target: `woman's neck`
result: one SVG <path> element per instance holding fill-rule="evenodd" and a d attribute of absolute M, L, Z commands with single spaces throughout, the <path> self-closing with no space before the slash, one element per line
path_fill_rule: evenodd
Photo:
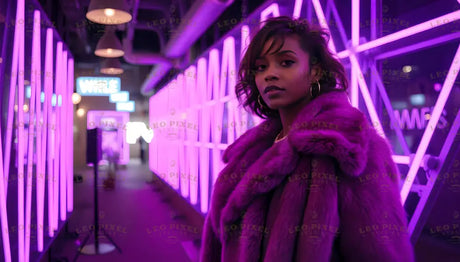
<path fill-rule="evenodd" d="M 282 125 L 282 129 L 279 138 L 282 138 L 286 136 L 289 132 L 291 128 L 294 121 L 301 110 L 310 102 L 310 97 L 303 99 L 287 107 L 280 108 L 278 111 L 279 111 L 280 118 Z"/>

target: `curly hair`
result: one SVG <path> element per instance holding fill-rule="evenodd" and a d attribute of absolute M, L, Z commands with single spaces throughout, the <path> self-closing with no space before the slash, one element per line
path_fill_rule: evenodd
<path fill-rule="evenodd" d="M 259 93 L 255 81 L 255 74 L 256 70 L 255 61 L 261 55 L 264 45 L 270 39 L 274 39 L 271 44 L 266 53 L 273 49 L 275 53 L 282 48 L 286 37 L 295 35 L 299 37 L 299 44 L 302 49 L 309 54 L 310 58 L 309 62 L 310 66 L 317 65 L 321 68 L 322 75 L 319 81 L 321 88 L 321 94 L 333 91 L 346 91 L 348 87 L 348 83 L 343 65 L 334 56 L 328 48 L 328 42 L 330 37 L 326 30 L 316 25 L 311 25 L 306 19 L 295 19 L 285 16 L 281 16 L 267 19 L 264 26 L 254 35 L 240 63 L 238 73 L 238 80 L 235 89 L 238 100 L 245 108 L 249 108 L 252 112 L 262 118 L 270 118 L 279 116 L 278 111 L 268 108 L 264 101 L 261 101 L 263 106 L 260 106 L 258 101 Z"/>

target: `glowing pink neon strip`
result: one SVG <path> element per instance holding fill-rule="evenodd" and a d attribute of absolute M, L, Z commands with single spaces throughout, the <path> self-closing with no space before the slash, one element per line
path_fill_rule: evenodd
<path fill-rule="evenodd" d="M 292 17 L 297 19 L 298 18 L 300 17 L 302 5 L 303 4 L 303 0 L 295 0 L 294 10 L 293 13 Z"/>
<path fill-rule="evenodd" d="M 2 133 L 0 129 L 0 218 L 2 230 L 2 239 L 4 258 L 6 262 L 11 262 L 11 249 L 10 245 L 8 219 L 7 212 L 6 191 L 5 186 L 8 182 L 8 175 L 4 173 L 3 158 Z M 14 100 L 14 93 L 16 81 L 16 77 L 13 77 L 13 75 L 17 69 L 17 41 L 17 32 L 16 34 L 17 26 L 15 32 L 13 52 L 13 58 L 12 56 L 13 63 L 10 86 L 10 99 L 13 95 L 13 102 Z M 10 130 L 12 125 L 8 125 L 7 132 L 12 133 Z M 12 114 L 8 114 L 8 121 L 11 117 L 12 120 Z M 5 162 L 5 166 L 9 166 L 9 162 Z M 12 90 L 11 85 L 14 85 Z"/>
<path fill-rule="evenodd" d="M 46 166 L 48 167 L 48 171 L 46 175 L 48 178 L 48 227 L 49 231 L 48 234 L 51 238 L 54 235 L 52 218 L 53 210 L 53 184 L 54 182 L 52 170 L 51 147 L 52 149 L 51 136 L 52 132 L 50 123 L 51 117 L 51 101 L 53 86 L 53 53 L 54 55 L 53 46 L 53 30 L 48 27 L 46 35 L 45 65 L 45 77 L 44 82 L 45 94 L 44 103 L 43 122 L 45 129 L 43 133 L 43 140 L 42 155 L 44 156 L 43 165 L 43 174 L 45 174 Z M 43 250 L 43 234 L 42 230 L 38 230 L 38 243 L 39 249 Z M 42 188 L 40 200 L 37 204 L 42 207 L 39 210 L 44 210 L 44 184 Z M 44 215 L 39 211 L 37 217 L 40 221 L 44 221 Z M 47 161 L 47 165 L 44 162 Z"/>
<path fill-rule="evenodd" d="M 352 0 L 352 16 L 351 14 L 352 22 L 352 28 L 351 26 L 352 32 L 352 42 L 353 48 L 359 45 L 359 23 L 360 17 L 359 12 L 360 6 L 359 0 Z M 352 105 L 357 108 L 359 107 L 359 98 L 358 85 L 358 81 L 357 77 L 358 73 L 355 63 L 352 63 L 351 71 L 351 97 L 350 97 Z"/>
<path fill-rule="evenodd" d="M 329 27 L 320 3 L 319 0 L 312 0 L 312 3 L 314 7 L 317 17 L 321 26 L 321 27 L 326 28 L 330 33 Z M 335 45 L 332 38 L 330 38 L 328 45 L 329 49 L 334 53 L 336 53 L 336 50 Z"/>
<path fill-rule="evenodd" d="M 195 146 L 194 143 L 198 141 L 198 132 L 192 128 L 187 127 L 186 129 L 187 147 L 187 159 L 186 157 L 187 165 L 187 174 L 189 181 L 189 195 L 191 204 L 197 204 L 198 202 L 198 158 L 198 151 Z M 197 74 L 196 67 L 192 65 L 185 70 L 185 75 L 194 77 L 186 77 L 186 88 L 189 93 L 188 100 L 189 98 L 189 107 L 187 115 L 188 120 L 194 125 L 198 124 L 198 112 L 197 105 L 199 105 L 199 93 L 197 89 L 196 74 Z"/>
<path fill-rule="evenodd" d="M 67 207 L 66 208 L 67 200 L 66 198 L 67 194 L 67 161 L 66 151 L 70 149 L 67 146 L 67 135 L 66 129 L 67 123 L 66 119 L 67 93 L 67 56 L 68 52 L 64 50 L 61 60 L 61 66 L 62 64 L 60 79 L 61 77 L 61 84 L 58 88 L 57 94 L 61 94 L 62 103 L 60 107 L 57 105 L 59 117 L 60 115 L 58 133 L 60 137 L 59 148 L 59 153 L 58 157 L 60 164 L 60 170 L 59 174 L 60 180 L 60 217 L 61 221 L 65 221 L 66 217 Z"/>
<path fill-rule="evenodd" d="M 447 101 L 460 68 L 460 45 L 459 45 L 448 73 L 445 81 L 435 105 L 429 121 L 425 129 L 424 133 L 422 137 L 407 175 L 401 190 L 401 194 L 402 204 L 404 204 L 408 196 L 410 189 L 411 188 L 423 157 L 425 154 L 435 129 L 434 127 L 437 125 L 443 109 Z"/>
<path fill-rule="evenodd" d="M 61 110 L 57 102 L 54 108 L 53 120 L 54 132 L 54 138 L 53 136 L 54 143 L 53 162 L 54 160 L 53 176 L 56 181 L 53 184 L 54 193 L 53 194 L 53 226 L 56 231 L 58 229 L 59 209 L 59 196 L 60 174 L 60 154 L 61 138 L 60 134 L 61 126 L 60 122 Z M 62 78 L 63 48 L 63 43 L 59 41 L 57 44 L 56 67 L 56 82 L 55 89 L 56 97 L 60 97 L 58 96 L 61 95 L 61 87 L 63 84 Z"/>
<path fill-rule="evenodd" d="M 40 11 L 34 11 L 34 20 L 32 42 L 32 50 L 31 73 L 31 96 L 29 102 L 29 115 L 28 138 L 27 170 L 26 205 L 25 244 L 25 261 L 29 261 L 30 249 L 31 220 L 32 202 L 32 192 L 34 155 L 34 140 L 36 123 L 38 122 L 38 117 L 36 121 L 35 110 L 37 95 L 39 98 L 41 91 L 37 83 L 41 79 L 36 76 L 40 74 L 39 62 L 40 50 L 40 46 L 36 44 L 40 41 Z M 38 103 L 36 107 L 40 107 L 40 103 Z M 37 169 L 36 174 L 40 173 Z"/>
<path fill-rule="evenodd" d="M 199 139 L 201 143 L 200 154 L 200 173 L 199 177 L 200 181 L 200 203 L 202 213 L 207 213 L 209 204 L 209 181 L 210 177 L 209 170 L 209 150 L 203 144 L 208 143 L 209 139 L 209 127 L 210 117 L 208 112 L 209 110 L 205 103 L 211 99 L 210 94 L 210 89 L 206 83 L 207 81 L 207 60 L 204 58 L 200 58 L 197 63 L 197 86 L 205 89 L 200 92 L 200 101 L 203 106 L 201 109 L 201 113 L 199 133 Z"/>
<path fill-rule="evenodd" d="M 72 213 L 73 209 L 73 109 L 72 96 L 74 88 L 74 60 L 70 58 L 68 62 L 67 85 L 67 121 L 68 119 L 67 128 L 67 148 L 66 146 L 68 152 L 66 153 L 67 157 L 67 165 L 68 171 L 67 169 L 68 174 L 67 181 L 67 211 Z"/>
<path fill-rule="evenodd" d="M 271 13 L 273 17 L 278 17 L 280 16 L 279 7 L 277 3 L 273 3 L 270 5 L 262 11 L 261 10 L 260 17 L 260 22 L 267 20 L 270 16 Z M 260 27 L 264 27 L 262 26 L 266 23 L 261 23 L 260 26 Z"/>
<path fill-rule="evenodd" d="M 409 165 L 410 163 L 410 157 L 405 155 L 393 155 L 392 157 L 394 162 L 400 164 L 405 164 Z"/>
<path fill-rule="evenodd" d="M 222 93 L 220 87 L 221 83 L 220 79 L 221 69 L 219 60 L 220 52 L 216 49 L 212 49 L 209 53 L 209 59 L 208 70 L 207 74 L 208 80 L 207 85 L 208 91 L 212 92 L 212 99 L 213 103 L 205 108 L 209 114 L 210 120 L 207 126 L 204 126 L 206 129 L 211 130 L 211 136 L 212 142 L 216 143 L 220 143 L 221 132 L 217 132 L 216 126 L 222 124 L 222 120 L 223 106 L 219 100 L 220 100 Z M 212 163 L 213 168 L 211 172 L 211 186 L 213 186 L 218 175 L 217 172 L 219 168 L 220 158 L 220 153 L 218 148 L 211 149 L 213 162 Z M 210 142 L 207 139 L 206 142 Z"/>
<path fill-rule="evenodd" d="M 24 71 L 25 73 L 24 59 L 25 39 L 24 35 L 25 27 L 24 29 L 25 20 L 24 13 L 25 5 L 24 0 L 19 0 L 17 3 L 17 7 L 16 26 L 19 26 L 19 35 L 20 39 L 19 44 L 19 66 L 18 101 L 18 151 L 17 155 L 18 163 L 18 235 L 18 245 L 19 261 L 23 262 L 25 258 L 24 256 L 25 252 L 24 233 L 25 233 L 24 226 L 24 159 L 25 155 L 24 153 L 25 149 L 24 122 L 24 113 L 23 109 L 24 101 Z"/>
<path fill-rule="evenodd" d="M 12 61 L 11 79 L 10 84 L 9 96 L 7 125 L 6 128 L 7 129 L 5 150 L 4 161 L 5 193 L 5 199 L 7 199 L 8 184 L 9 178 L 9 170 L 11 154 L 12 138 L 13 126 L 14 112 L 16 89 L 18 78 L 19 49 L 21 40 L 20 35 L 19 26 L 15 27 L 14 41 Z"/>
<path fill-rule="evenodd" d="M 225 96 L 225 91 L 227 87 L 228 91 L 227 93 L 232 99 L 226 103 L 229 107 L 227 121 L 227 143 L 235 140 L 235 128 L 238 128 L 240 125 L 240 120 L 239 115 L 237 110 L 232 110 L 237 108 L 236 100 L 235 95 L 236 75 L 235 38 L 230 36 L 225 39 L 223 43 L 222 61 L 221 86 L 221 98 Z M 220 170 L 223 166 L 223 164 L 220 157 L 218 157 L 220 165 L 218 173 L 216 175 L 216 179 Z M 219 141 L 215 141 L 215 143 L 220 143 L 222 134 L 217 128 L 213 128 L 220 133 Z M 222 103 L 222 110 L 220 115 L 223 117 L 223 109 L 224 103 Z M 221 126 L 221 121 L 216 122 Z"/>
<path fill-rule="evenodd" d="M 0 201 L 0 207 L 1 205 L 0 213 L 0 217 L 1 223 L 3 230 L 1 230 L 2 232 L 3 248 L 5 261 L 6 261 L 10 262 L 11 260 L 9 232 L 7 212 L 5 196 L 4 182 L 3 175 L 3 163 L 2 161 L 3 157 L 3 153 L 2 146 L 0 146 Z M 1 129 L 0 132 L 0 145 L 2 145 L 2 138 Z"/>

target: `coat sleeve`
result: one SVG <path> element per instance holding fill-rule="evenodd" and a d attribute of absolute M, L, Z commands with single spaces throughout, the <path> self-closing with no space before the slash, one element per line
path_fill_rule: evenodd
<path fill-rule="evenodd" d="M 219 239 L 211 224 L 211 219 L 209 213 L 204 224 L 201 244 L 200 257 L 200 262 L 221 262 L 221 253 L 222 247 Z"/>
<path fill-rule="evenodd" d="M 414 254 L 407 228 L 407 219 L 405 211 L 401 203 L 398 183 L 399 178 L 396 166 L 391 157 L 391 151 L 386 144 L 377 142 L 372 146 L 379 147 L 375 155 L 371 154 L 364 173 L 357 177 L 342 176 L 342 181 L 339 185 L 339 208 L 340 226 L 339 247 L 342 261 L 364 261 L 387 262 L 414 262 Z"/>

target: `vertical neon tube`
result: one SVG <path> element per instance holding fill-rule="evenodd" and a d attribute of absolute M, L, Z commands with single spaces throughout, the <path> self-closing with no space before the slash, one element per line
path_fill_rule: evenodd
<path fill-rule="evenodd" d="M 41 80 L 36 76 L 40 74 L 40 70 L 38 66 L 39 61 L 38 60 L 40 50 L 40 46 L 36 44 L 40 42 L 40 11 L 34 11 L 33 23 L 32 50 L 31 73 L 31 96 L 29 102 L 29 114 L 28 137 L 27 171 L 26 196 L 26 209 L 25 238 L 25 261 L 29 261 L 30 249 L 31 220 L 32 202 L 32 193 L 34 154 L 34 145 L 35 129 L 37 121 L 35 119 L 36 96 L 40 96 L 40 89 L 37 88 L 37 80 Z M 38 103 L 37 107 L 41 105 Z"/>
<path fill-rule="evenodd" d="M 459 45 L 443 86 L 437 100 L 432 112 L 431 117 L 426 127 L 424 132 L 405 180 L 403 186 L 401 190 L 401 198 L 402 204 L 404 204 L 408 196 L 410 189 L 411 188 L 418 170 L 428 147 L 428 146 L 440 117 L 443 109 L 446 103 L 458 74 L 460 67 L 460 45 Z"/>
<path fill-rule="evenodd" d="M 73 110 L 72 95 L 74 88 L 74 60 L 70 58 L 68 62 L 67 85 L 67 119 L 68 123 L 67 124 L 67 147 L 68 153 L 66 153 L 67 157 L 67 169 L 68 167 L 67 174 L 68 174 L 67 179 L 67 211 L 72 213 L 73 209 Z"/>
<path fill-rule="evenodd" d="M 53 53 L 54 55 L 53 46 L 53 30 L 50 28 L 47 29 L 46 38 L 45 63 L 45 78 L 44 83 L 45 87 L 44 107 L 43 118 L 45 129 L 43 133 L 43 141 L 42 154 L 44 159 L 43 172 L 47 171 L 46 179 L 47 176 L 48 188 L 48 234 L 51 238 L 54 235 L 52 218 L 53 210 L 53 184 L 54 182 L 52 172 L 51 145 L 51 127 L 50 123 L 51 117 L 51 101 L 53 86 Z M 43 238 L 38 237 L 39 248 L 41 242 L 41 247 L 43 250 Z M 43 185 L 42 198 L 43 200 L 42 205 L 44 210 L 44 189 L 45 185 Z M 41 218 L 38 212 L 37 218 L 44 222 L 44 214 Z M 44 163 L 46 159 L 47 164 Z M 41 230 L 39 230 L 39 237 Z"/>
<path fill-rule="evenodd" d="M 61 83 L 59 87 L 57 92 L 61 97 L 62 104 L 59 106 L 57 102 L 57 106 L 59 115 L 59 120 L 58 133 L 60 136 L 59 149 L 57 157 L 59 159 L 60 173 L 59 171 L 60 183 L 60 217 L 61 221 L 66 220 L 67 208 L 66 206 L 67 202 L 66 196 L 67 194 L 67 161 L 66 150 L 68 150 L 67 145 L 67 135 L 66 129 L 67 123 L 66 119 L 67 95 L 67 51 L 63 51 L 63 54 L 61 58 L 61 66 L 62 64 L 60 79 L 61 77 Z"/>
<path fill-rule="evenodd" d="M 11 250 L 9 234 L 8 218 L 7 213 L 6 190 L 6 185 L 8 181 L 9 176 L 4 171 L 3 155 L 2 130 L 0 130 L 0 216 L 2 237 L 2 241 L 4 258 L 6 262 L 11 262 Z M 9 105 L 14 105 L 14 99 L 15 89 L 18 61 L 17 57 L 18 55 L 18 39 L 16 31 L 18 27 L 16 27 L 15 30 L 14 42 L 13 51 L 13 58 L 12 56 L 13 63 L 10 86 L 10 96 Z M 7 131 L 10 135 L 10 141 L 12 134 L 12 124 L 7 126 Z M 8 112 L 8 124 L 11 118 L 11 122 L 14 115 L 10 112 Z M 7 163 L 5 160 L 5 166 L 9 166 L 9 160 Z M 13 96 L 13 101 L 11 101 L 11 96 Z M 11 148 L 11 142 L 10 145 Z"/>
<path fill-rule="evenodd" d="M 300 17 L 302 5 L 303 4 L 303 0 L 295 0 L 295 3 L 293 13 L 293 18 L 298 19 Z"/>
<path fill-rule="evenodd" d="M 19 28 L 19 35 L 20 39 L 19 44 L 19 71 L 18 94 L 18 145 L 17 150 L 18 168 L 17 172 L 18 176 L 18 255 L 19 262 L 23 262 L 25 258 L 24 227 L 24 159 L 25 155 L 24 153 L 25 149 L 24 122 L 24 113 L 23 109 L 24 101 L 24 76 L 25 68 L 24 61 L 25 53 L 24 55 L 25 44 L 24 29 L 25 19 L 24 14 L 25 4 L 25 0 L 18 0 L 17 5 L 17 9 L 16 24 Z"/>
<path fill-rule="evenodd" d="M 359 45 L 359 32 L 360 8 L 360 4 L 359 0 L 352 0 L 352 14 L 351 18 L 352 18 L 351 24 L 352 24 L 351 28 L 352 32 L 352 43 L 353 49 Z M 358 109 L 359 105 L 358 81 L 358 69 L 359 63 L 352 63 L 351 70 L 351 104 Z"/>
<path fill-rule="evenodd" d="M 54 134 L 52 138 L 53 140 L 53 157 L 52 155 L 53 163 L 53 177 L 54 181 L 53 186 L 54 191 L 53 194 L 53 226 L 54 230 L 58 230 L 59 208 L 59 196 L 60 174 L 60 136 L 60 109 L 57 97 L 60 95 L 60 90 L 63 83 L 62 78 L 62 71 L 63 43 L 59 41 L 57 44 L 56 67 L 55 91 L 56 99 L 56 103 L 53 109 L 52 119 L 53 125 L 52 123 Z"/>
<path fill-rule="evenodd" d="M 16 90 L 17 80 L 18 82 L 18 70 L 19 54 L 20 42 L 21 40 L 20 35 L 19 26 L 16 26 L 15 29 L 13 50 L 12 63 L 11 77 L 9 94 L 8 107 L 8 113 L 6 129 L 7 131 L 6 135 L 4 160 L 5 196 L 5 200 L 7 197 L 8 186 L 9 176 L 9 169 L 11 156 L 12 138 L 13 128 L 14 110 Z"/>
<path fill-rule="evenodd" d="M 209 151 L 206 146 L 209 141 L 209 110 L 206 104 L 207 101 L 210 100 L 210 94 L 209 89 L 207 83 L 207 60 L 204 58 L 200 58 L 197 63 L 197 85 L 201 87 L 205 87 L 204 92 L 200 92 L 200 101 L 202 106 L 200 111 L 201 114 L 199 126 L 200 154 L 199 162 L 200 166 L 199 182 L 200 184 L 200 202 L 201 212 L 207 213 L 209 200 L 209 181 L 210 177 L 209 170 Z"/>

